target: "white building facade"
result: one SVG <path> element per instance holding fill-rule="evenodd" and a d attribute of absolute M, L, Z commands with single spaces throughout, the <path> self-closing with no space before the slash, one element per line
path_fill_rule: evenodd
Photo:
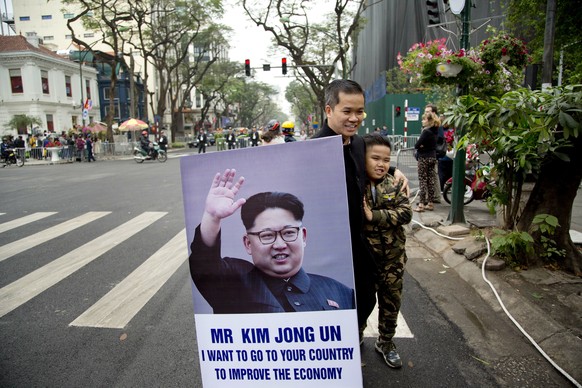
<path fill-rule="evenodd" d="M 76 125 L 81 125 L 84 119 L 86 124 L 95 121 L 100 121 L 97 76 L 96 69 L 70 61 L 43 47 L 31 36 L 28 40 L 21 36 L 0 36 L 0 127 L 5 134 L 16 134 L 6 125 L 15 115 L 20 114 L 37 117 L 43 122 L 37 132 L 48 131 L 58 133 L 72 129 Z M 85 102 L 91 98 L 91 109 L 87 109 L 83 118 L 83 101 Z"/>

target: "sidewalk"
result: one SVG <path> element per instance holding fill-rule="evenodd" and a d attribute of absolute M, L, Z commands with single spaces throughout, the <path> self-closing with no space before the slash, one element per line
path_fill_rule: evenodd
<path fill-rule="evenodd" d="M 582 279 L 557 271 L 552 272 L 543 268 L 517 272 L 504 267 L 495 259 L 487 258 L 485 276 L 494 286 L 507 310 L 523 328 L 553 361 L 580 384 L 582 384 Z M 460 241 L 450 240 L 422 227 L 415 223 L 411 224 L 407 247 L 409 260 L 425 257 L 441 257 L 449 269 L 456 271 L 460 278 L 469 284 L 485 302 L 489 304 L 496 313 L 505 314 L 493 291 L 482 277 L 481 265 L 487 253 L 485 241 L 476 241 L 470 234 L 470 228 L 484 228 L 496 225 L 495 216 L 489 213 L 484 202 L 477 201 L 465 206 L 465 218 L 467 225 L 456 225 L 442 226 L 448 217 L 450 205 L 444 202 L 435 206 L 435 210 L 414 214 L 413 219 L 425 226 L 433 228 L 443 235 L 453 237 L 465 237 Z M 522 335 L 518 330 L 516 335 Z"/>

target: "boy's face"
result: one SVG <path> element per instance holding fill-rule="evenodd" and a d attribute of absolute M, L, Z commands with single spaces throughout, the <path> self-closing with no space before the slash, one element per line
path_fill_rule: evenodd
<path fill-rule="evenodd" d="M 366 152 L 366 171 L 368 176 L 371 181 L 377 181 L 382 179 L 388 172 L 390 165 L 391 148 L 381 145 L 372 145 L 371 147 L 367 147 Z"/>

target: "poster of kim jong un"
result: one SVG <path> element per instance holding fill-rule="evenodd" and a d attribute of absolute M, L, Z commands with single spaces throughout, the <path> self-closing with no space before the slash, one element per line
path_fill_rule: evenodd
<path fill-rule="evenodd" d="M 204 387 L 359 387 L 362 383 L 345 177 L 341 137 L 327 138 L 195 155 L 181 158 L 182 186 L 199 360 Z"/>

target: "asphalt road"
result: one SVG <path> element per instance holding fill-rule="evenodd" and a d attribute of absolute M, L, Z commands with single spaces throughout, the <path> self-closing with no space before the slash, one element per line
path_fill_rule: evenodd
<path fill-rule="evenodd" d="M 134 300 L 123 300 L 126 295 L 142 286 L 135 278 L 134 271 L 154 260 L 157 251 L 171 245 L 173 238 L 183 233 L 184 223 L 178 154 L 174 154 L 166 163 L 149 162 L 139 165 L 130 160 L 120 160 L 4 169 L 0 170 L 0 287 L 0 387 L 54 386 L 65 387 L 94 386 L 142 387 L 159 386 L 201 387 L 189 274 L 185 260 L 186 245 L 181 254 L 171 256 L 164 264 L 168 269 L 167 279 L 139 307 Z M 454 316 L 454 301 L 443 304 L 444 299 L 426 292 L 440 293 L 436 282 L 416 267 L 416 278 L 406 275 L 404 304 L 402 314 L 410 333 L 395 339 L 405 365 L 401 370 L 390 370 L 373 349 L 374 338 L 368 336 L 362 348 L 364 387 L 408 386 L 455 387 L 478 386 L 499 386 L 497 371 L 487 367 L 481 360 L 480 341 L 466 336 L 472 334 L 451 322 L 447 316 Z M 118 295 L 100 308 L 111 308 L 109 315 L 99 321 L 99 313 L 89 314 L 101 300 L 111 293 Z M 9 226 L 39 212 L 55 212 L 37 220 L 13 228 Z M 489 310 L 475 299 L 472 309 L 487 316 Z M 494 341 L 506 341 L 501 333 Z M 123 286 L 126 290 L 116 294 L 117 287 Z"/>

